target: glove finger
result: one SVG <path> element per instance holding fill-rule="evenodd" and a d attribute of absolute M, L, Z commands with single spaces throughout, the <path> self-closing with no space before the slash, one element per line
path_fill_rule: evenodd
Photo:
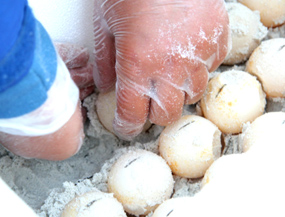
<path fill-rule="evenodd" d="M 114 85 L 116 81 L 115 64 L 115 55 L 116 51 L 115 50 L 114 37 L 110 32 L 108 28 L 104 18 L 101 16 L 101 12 L 99 6 L 95 4 L 94 23 L 94 35 L 95 35 L 94 39 L 95 43 L 95 62 L 94 75 L 93 73 L 95 83 L 98 89 L 102 92 L 106 92 L 111 89 Z"/>
<path fill-rule="evenodd" d="M 86 66 L 78 68 L 70 69 L 69 71 L 71 76 L 73 80 L 80 89 L 83 88 L 94 85 L 93 74 L 93 64 L 89 63 Z"/>
<path fill-rule="evenodd" d="M 116 102 L 117 108 L 115 114 L 114 125 L 113 123 L 115 133 L 121 138 L 126 140 L 130 140 L 141 132 L 145 123 L 147 119 L 149 108 L 149 98 L 141 92 L 141 87 L 136 86 L 126 82 L 120 79 L 118 79 L 116 86 L 117 86 L 116 91 L 116 96 L 117 100 Z"/>
<path fill-rule="evenodd" d="M 199 101 L 203 94 L 207 86 L 208 80 L 208 71 L 205 65 L 199 64 L 198 66 L 193 68 L 193 66 L 191 67 L 191 71 L 189 74 L 189 76 L 185 81 L 183 88 L 186 94 L 185 97 L 185 104 L 193 104 Z"/>
<path fill-rule="evenodd" d="M 81 101 L 83 100 L 88 96 L 94 92 L 95 88 L 95 86 L 93 85 L 88 87 L 82 88 L 80 89 L 79 96 Z"/>
<path fill-rule="evenodd" d="M 174 85 L 169 82 L 161 81 L 157 81 L 155 85 L 152 98 L 151 98 L 149 119 L 153 123 L 163 126 L 169 125 L 171 123 L 179 119 L 181 116 L 184 103 L 184 98 L 185 94 L 178 86 Z"/>
<path fill-rule="evenodd" d="M 72 69 L 85 66 L 87 63 L 89 59 L 89 53 L 87 48 L 82 47 L 78 45 L 66 43 L 54 43 L 57 50 L 59 54 L 63 60 L 67 67 L 67 68 Z"/>

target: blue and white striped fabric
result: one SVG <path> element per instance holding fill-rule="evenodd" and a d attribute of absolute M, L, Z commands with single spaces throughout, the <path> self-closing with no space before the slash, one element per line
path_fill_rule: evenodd
<path fill-rule="evenodd" d="M 22 4 L 23 18 L 22 17 L 21 27 L 18 32 L 6 31 L 3 21 L 1 25 L 1 44 L 10 45 L 9 51 L 6 46 L 1 47 L 0 55 L 2 58 L 0 61 L 0 118 L 8 118 L 17 117 L 30 112 L 41 106 L 47 100 L 47 93 L 55 79 L 57 68 L 57 56 L 55 49 L 49 36 L 40 23 L 35 19 L 31 10 L 24 0 Z M 2 2 L 6 2 L 4 4 L 19 4 L 12 1 L 6 1 L 0 0 L 2 8 Z M 11 35 L 10 39 L 14 41 L 12 47 L 8 37 L 4 38 L 5 33 Z M 12 11 L 16 10 L 19 14 L 19 8 L 8 7 Z M 3 50 L 7 51 L 5 56 Z M 17 36 L 16 40 L 14 39 L 16 34 Z M 6 21 L 5 25 L 9 25 Z"/>

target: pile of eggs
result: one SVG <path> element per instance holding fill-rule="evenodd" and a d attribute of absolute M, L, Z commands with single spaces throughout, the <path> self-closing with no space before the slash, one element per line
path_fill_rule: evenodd
<path fill-rule="evenodd" d="M 198 105 L 201 115 L 184 115 L 176 122 L 164 128 L 158 140 L 159 155 L 148 151 L 139 149 L 129 150 L 116 161 L 109 172 L 108 181 L 109 194 L 98 191 L 90 192 L 78 196 L 68 203 L 62 213 L 61 217 L 83 216 L 123 217 L 127 215 L 161 217 L 170 217 L 190 215 L 197 216 L 204 216 L 216 214 L 223 216 L 231 216 L 268 215 L 282 216 L 283 203 L 276 198 L 276 194 L 285 195 L 283 172 L 285 164 L 285 112 L 265 112 L 267 99 L 285 98 L 285 38 L 265 39 L 268 29 L 284 24 L 285 20 L 285 0 L 240 0 L 239 3 L 226 3 L 229 16 L 232 36 L 232 47 L 223 65 L 246 64 L 245 70 L 230 70 L 215 74 L 210 80 L 206 90 Z M 105 94 L 99 94 L 96 104 L 97 113 L 100 121 L 104 127 L 113 133 L 112 124 L 115 111 L 115 91 Z M 189 179 L 201 179 L 201 190 L 193 197 L 184 197 L 172 198 L 174 183 L 173 175 Z M 243 153 L 222 156 L 223 144 L 223 135 L 238 135 Z M 152 125 L 146 122 L 145 131 Z"/>

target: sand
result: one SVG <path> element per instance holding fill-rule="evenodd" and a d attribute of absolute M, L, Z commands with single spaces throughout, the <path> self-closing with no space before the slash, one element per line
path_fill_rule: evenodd
<path fill-rule="evenodd" d="M 5 182 L 30 206 L 34 209 L 39 216 L 43 217 L 47 216 L 54 217 L 59 217 L 63 208 L 74 196 L 91 190 L 95 188 L 105 192 L 107 191 L 106 179 L 111 166 L 120 155 L 129 149 L 140 148 L 158 153 L 157 140 L 164 127 L 154 125 L 146 132 L 138 136 L 134 141 L 130 142 L 121 141 L 115 136 L 104 129 L 101 125 L 94 110 L 94 103 L 98 94 L 98 92 L 86 98 L 83 105 L 88 109 L 88 119 L 85 125 L 85 131 L 86 137 L 81 150 L 74 156 L 64 161 L 58 162 L 54 162 L 42 160 L 26 159 L 14 155 L 0 146 L 0 175 Z M 172 197 L 186 196 L 187 195 L 192 196 L 200 190 L 200 180 L 194 180 L 186 179 L 174 176 L 175 182 L 174 192 Z M 241 149 L 238 136 L 225 135 L 225 147 L 222 154 L 241 153 Z M 285 111 L 285 99 L 273 99 L 267 101 L 267 111 Z M 281 37 L 285 37 L 285 25 L 278 28 L 271 29 L 266 39 Z M 199 105 L 184 106 L 184 114 L 199 114 Z M 243 64 L 231 67 L 221 66 L 216 73 L 233 68 L 242 70 L 246 67 Z"/>

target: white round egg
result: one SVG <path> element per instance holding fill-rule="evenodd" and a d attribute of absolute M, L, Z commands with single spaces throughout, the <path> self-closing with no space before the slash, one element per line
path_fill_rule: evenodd
<path fill-rule="evenodd" d="M 268 27 L 275 27 L 281 25 L 285 22 L 285 0 L 238 0 L 238 1 L 254 11 L 258 11 L 260 12 L 261 20 L 264 25 Z"/>
<path fill-rule="evenodd" d="M 252 122 L 257 117 L 264 113 L 266 103 L 265 94 L 262 89 L 260 82 L 253 76 L 246 72 L 235 70 L 231 70 L 220 73 L 210 80 L 206 90 L 201 100 L 201 107 L 204 116 L 215 124 L 223 133 L 232 134 L 241 133 L 243 124 L 247 122 Z"/>
<path fill-rule="evenodd" d="M 201 183 L 201 188 L 202 188 L 208 184 L 220 185 L 220 183 L 231 182 L 235 179 L 236 179 L 236 175 L 234 174 L 242 174 L 242 168 L 241 166 L 245 157 L 241 154 L 231 154 L 229 155 L 224 155 L 218 159 L 209 167 L 204 176 Z"/>
<path fill-rule="evenodd" d="M 262 39 L 266 36 L 268 31 L 266 27 L 260 22 L 260 17 L 258 12 L 254 12 L 245 6 L 239 3 L 227 3 L 226 6 L 229 16 L 230 30 L 231 28 L 232 47 L 230 51 L 226 57 L 223 63 L 227 65 L 232 65 L 240 63 L 248 59 L 248 58 L 253 51 L 260 43 Z"/>
<path fill-rule="evenodd" d="M 179 197 L 175 198 L 172 198 L 165 201 L 160 205 L 158 207 L 154 212 L 152 216 L 153 217 L 178 217 L 185 216 L 185 213 L 191 212 L 191 214 L 195 214 L 193 211 L 194 205 L 195 207 L 194 202 L 195 202 L 193 197 Z"/>
<path fill-rule="evenodd" d="M 285 38 L 275 38 L 262 42 L 260 46 L 254 50 L 247 63 L 246 70 L 250 73 L 256 76 L 262 84 L 264 90 L 268 97 L 275 98 L 273 97 L 278 97 L 285 98 Z"/>
<path fill-rule="evenodd" d="M 268 160 L 267 157 L 268 156 L 261 158 L 248 152 L 247 153 L 239 154 L 224 155 L 214 162 L 206 173 L 204 178 L 201 191 L 194 196 L 194 199 L 203 202 L 205 208 L 200 216 L 212 216 L 215 212 L 219 216 L 258 216 L 266 215 L 267 216 L 279 216 L 284 213 L 282 196 L 285 192 L 284 183 L 285 179 L 283 171 L 284 167 L 284 164 L 280 163 L 280 159 L 272 160 Z"/>
<path fill-rule="evenodd" d="M 208 120 L 202 117 L 193 115 L 188 115 L 186 116 L 182 116 L 179 120 L 168 126 L 161 133 L 159 140 L 159 150 L 160 154 L 166 161 L 170 167 L 173 173 L 181 177 L 190 178 L 198 178 L 203 176 L 205 172 L 215 159 L 219 158 L 221 153 L 221 133 L 217 126 L 216 126 Z"/>
<path fill-rule="evenodd" d="M 152 211 L 160 204 L 171 196 L 174 186 L 174 182 L 170 168 L 166 163 L 163 158 L 151 152 L 139 149 L 135 150 L 129 151 L 121 156 L 112 167 L 108 177 L 108 186 L 109 192 L 113 193 L 115 198 L 122 203 L 125 210 L 127 212 L 134 215 L 145 215 Z"/>
<path fill-rule="evenodd" d="M 99 93 L 98 97 L 96 101 L 96 111 L 99 119 L 102 125 L 110 132 L 114 134 L 115 134 L 114 130 L 113 129 L 113 122 L 115 115 L 116 103 L 116 99 L 115 90 L 112 90 L 112 91 L 105 93 Z"/>
<path fill-rule="evenodd" d="M 95 217 L 93 216 L 100 217 L 126 217 L 126 213 L 124 211 L 122 204 L 121 204 L 114 198 L 112 194 L 109 194 L 98 191 L 91 191 L 93 192 L 88 192 L 84 194 L 80 195 L 76 197 L 67 204 L 62 212 L 61 217 Z"/>
<path fill-rule="evenodd" d="M 98 97 L 96 101 L 96 111 L 99 119 L 102 125 L 110 132 L 114 134 L 115 134 L 113 127 L 113 122 L 115 117 L 116 103 L 116 95 L 115 90 L 113 90 L 106 93 L 99 93 Z M 148 130 L 151 126 L 152 125 L 150 121 L 148 120 L 147 120 L 143 128 L 143 132 Z"/>
<path fill-rule="evenodd" d="M 242 136 L 242 144 L 243 152 L 247 152 L 249 150 L 257 151 L 263 153 L 267 155 L 271 153 L 275 155 L 278 153 L 284 153 L 285 147 L 285 112 L 269 112 L 255 119 L 246 129 Z"/>

